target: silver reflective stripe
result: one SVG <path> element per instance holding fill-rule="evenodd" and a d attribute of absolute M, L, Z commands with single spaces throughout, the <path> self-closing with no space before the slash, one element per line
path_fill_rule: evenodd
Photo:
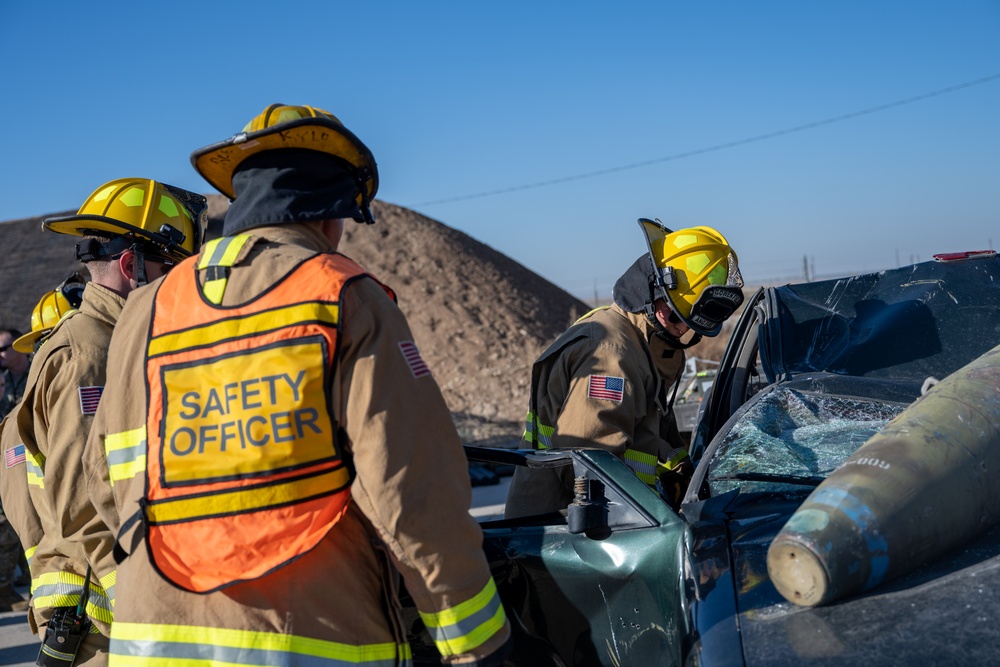
<path fill-rule="evenodd" d="M 83 585 L 64 582 L 56 582 L 54 583 L 39 584 L 32 592 L 33 597 L 38 598 L 43 598 L 56 596 L 63 597 L 75 597 L 78 602 L 83 590 Z"/>
<path fill-rule="evenodd" d="M 485 607 L 465 618 L 449 625 L 436 627 L 427 624 L 427 630 L 438 644 L 451 642 L 465 637 L 490 620 L 495 616 L 500 606 L 500 595 L 494 594 Z"/>
<path fill-rule="evenodd" d="M 233 242 L 233 237 L 225 237 L 221 239 L 218 239 L 214 249 L 207 261 L 199 265 L 199 268 L 205 268 L 208 266 L 219 266 L 229 246 Z"/>
<path fill-rule="evenodd" d="M 656 473 L 656 466 L 657 460 L 655 456 L 630 449 L 626 449 L 624 456 L 624 461 L 642 481 L 651 486 L 655 486 L 657 480 Z"/>
<path fill-rule="evenodd" d="M 171 642 L 159 642 L 151 640 L 121 640 L 112 636 L 110 643 L 109 667 L 130 665 L 128 658 L 141 658 L 153 661 L 161 660 L 168 665 L 171 661 L 190 660 L 206 665 L 224 665 L 230 667 L 394 667 L 398 665 L 408 667 L 413 664 L 411 660 L 397 656 L 385 659 L 366 660 L 362 658 L 356 661 L 338 659 L 326 656 L 310 655 L 291 651 Z"/>
<path fill-rule="evenodd" d="M 108 452 L 106 454 L 109 467 L 111 466 L 134 462 L 140 457 L 145 456 L 147 452 L 146 440 L 142 440 L 141 442 L 133 446 Z"/>
<path fill-rule="evenodd" d="M 52 608 L 78 605 L 82 596 L 83 588 L 81 584 L 59 581 L 54 583 L 43 583 L 36 586 L 32 592 L 33 599 L 37 608 Z M 103 591 L 91 584 L 90 592 L 87 602 L 87 612 L 92 618 L 111 624 L 113 617 L 113 606 L 110 600 Z M 56 573 L 57 576 L 64 573 Z"/>
<path fill-rule="evenodd" d="M 554 433 L 554 427 L 547 426 L 538 422 L 537 417 L 533 412 L 529 412 L 526 419 L 526 426 L 523 438 L 537 449 L 552 449 L 552 443 L 551 437 Z"/>

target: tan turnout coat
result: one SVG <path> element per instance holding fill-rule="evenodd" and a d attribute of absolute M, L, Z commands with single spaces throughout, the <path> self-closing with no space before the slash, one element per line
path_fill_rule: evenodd
<path fill-rule="evenodd" d="M 77 664 L 106 664 L 105 649 L 112 619 L 115 573 L 112 555 L 113 537 L 91 504 L 84 480 L 82 457 L 93 418 L 104 387 L 107 353 L 113 329 L 125 300 L 110 290 L 92 282 L 87 284 L 79 310 L 59 322 L 32 360 L 27 386 L 15 418 L 17 433 L 26 450 L 27 498 L 19 497 L 16 484 L 4 484 L 4 501 L 10 508 L 24 540 L 30 540 L 32 513 L 40 520 L 42 536 L 31 558 L 32 592 L 30 620 L 34 629 L 43 627 L 57 607 L 77 605 L 89 563 L 92 567 L 88 613 L 100 634 L 90 636 Z M 93 662 L 81 656 L 98 653 Z"/>
<path fill-rule="evenodd" d="M 319 545 L 298 559 L 258 579 L 205 594 L 189 593 L 170 584 L 153 569 L 143 540 L 119 567 L 115 623 L 112 633 L 111 664 L 130 664 L 126 656 L 190 657 L 193 653 L 238 665 L 289 664 L 296 653 L 328 659 L 331 664 L 398 664 L 409 658 L 398 598 L 398 572 L 421 613 L 432 614 L 482 606 L 493 597 L 493 583 L 482 548 L 482 532 L 467 511 L 472 500 L 466 460 L 441 392 L 432 376 L 414 377 L 398 345 L 413 338 L 400 310 L 375 281 L 364 277 L 349 284 L 342 294 L 338 362 L 333 381 L 331 413 L 356 471 L 348 512 Z M 88 485 L 98 508 L 115 527 L 136 513 L 145 485 L 145 441 L 126 442 L 120 434 L 144 433 L 147 419 L 144 358 L 157 283 L 132 293 L 112 341 L 108 383 L 87 449 Z M 240 253 L 227 281 L 222 306 L 243 304 L 261 294 L 311 255 L 331 249 L 315 225 L 291 224 L 250 230 L 255 237 Z M 440 647 L 450 662 L 487 656 L 506 642 L 510 630 L 501 609 L 479 629 L 479 638 Z M 186 262 L 173 270 L 193 270 Z"/>
<path fill-rule="evenodd" d="M 586 314 L 551 344 L 533 364 L 527 423 L 521 446 L 527 448 L 603 448 L 615 454 L 652 487 L 656 482 L 657 462 L 676 466 L 687 458 L 667 409 L 667 394 L 685 367 L 685 353 L 658 336 L 643 313 L 630 313 L 615 305 Z M 516 470 L 509 492 L 505 513 L 510 518 L 564 509 L 574 497 L 571 468 Z M 618 379 L 622 388 L 617 396 Z"/>

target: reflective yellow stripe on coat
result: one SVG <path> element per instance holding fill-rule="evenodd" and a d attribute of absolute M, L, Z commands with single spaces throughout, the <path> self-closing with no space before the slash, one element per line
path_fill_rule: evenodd
<path fill-rule="evenodd" d="M 112 625 L 109 662 L 110 667 L 140 666 L 145 667 L 200 667 L 210 665 L 223 665 L 235 667 L 282 667 L 345 666 L 386 667 L 410 664 L 412 658 L 409 645 L 390 643 L 352 645 L 305 637 L 268 632 L 194 626 L 118 622 Z"/>
<path fill-rule="evenodd" d="M 657 482 L 656 470 L 657 470 L 657 456 L 630 449 L 626 449 L 624 456 L 624 461 L 643 482 L 650 486 L 655 487 Z"/>
<path fill-rule="evenodd" d="M 483 590 L 472 598 L 453 607 L 434 613 L 419 612 L 421 617 L 434 640 L 440 653 L 446 657 L 471 651 L 483 644 L 504 626 L 506 618 L 494 581 L 491 577 Z"/>
<path fill-rule="evenodd" d="M 537 415 L 532 412 L 528 412 L 526 419 L 526 428 L 522 438 L 536 449 L 547 449 L 552 448 L 552 443 L 551 438 L 554 433 L 554 427 L 544 425 L 538 422 Z"/>
<path fill-rule="evenodd" d="M 132 478 L 137 474 L 145 472 L 146 466 L 147 445 L 146 440 L 146 426 L 118 433 L 109 434 L 105 439 L 105 452 L 109 470 L 110 481 L 112 486 L 117 482 Z"/>
<path fill-rule="evenodd" d="M 35 453 L 27 452 L 25 463 L 26 467 L 26 472 L 28 484 L 44 489 L 44 465 L 45 457 L 40 453 Z"/>
<path fill-rule="evenodd" d="M 77 606 L 83 593 L 84 578 L 74 572 L 45 572 L 32 581 L 32 592 L 33 603 L 36 609 L 73 606 Z M 91 618 L 109 624 L 113 623 L 113 602 L 102 587 L 90 582 L 90 590 L 86 608 L 87 613 Z"/>

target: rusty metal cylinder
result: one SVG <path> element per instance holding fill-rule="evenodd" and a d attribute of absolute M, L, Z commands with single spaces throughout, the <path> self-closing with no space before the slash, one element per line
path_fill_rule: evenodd
<path fill-rule="evenodd" d="M 942 380 L 896 417 L 821 483 L 788 521 L 768 548 L 767 565 L 770 578 L 781 595 L 797 605 L 816 606 L 866 591 L 960 545 L 1000 522 L 1000 345 Z"/>

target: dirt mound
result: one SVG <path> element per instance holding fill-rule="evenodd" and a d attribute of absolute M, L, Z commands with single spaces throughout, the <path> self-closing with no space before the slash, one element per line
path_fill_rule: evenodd
<path fill-rule="evenodd" d="M 501 253 L 448 226 L 404 208 L 376 201 L 372 209 L 378 222 L 372 226 L 348 223 L 340 249 L 393 289 L 413 331 L 414 338 L 443 392 L 465 442 L 497 444 L 519 437 L 526 409 L 531 363 L 552 340 L 590 307 Z M 74 238 L 39 231 L 41 217 L 0 224 L 0 245 L 24 250 L 6 259 L 0 273 L 0 321 L 26 330 L 30 312 L 40 296 L 81 265 L 73 260 Z M 209 236 L 217 235 L 228 202 L 221 196 L 209 195 Z"/>
<path fill-rule="evenodd" d="M 523 421 L 530 381 L 530 365 L 540 352 L 574 320 L 588 310 L 587 305 L 506 256 L 460 232 L 404 208 L 377 201 L 374 213 L 378 222 L 373 227 L 349 224 L 340 249 L 396 291 L 400 306 L 407 315 L 417 343 L 438 380 L 452 410 L 491 420 Z"/>

